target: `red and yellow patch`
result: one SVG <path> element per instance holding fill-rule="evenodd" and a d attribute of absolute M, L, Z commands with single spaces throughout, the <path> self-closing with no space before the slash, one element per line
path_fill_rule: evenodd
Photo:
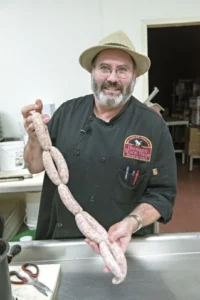
<path fill-rule="evenodd" d="M 146 161 L 150 161 L 151 159 L 152 148 L 152 144 L 150 140 L 147 138 L 143 136 L 136 135 L 132 135 L 132 136 L 127 137 L 124 143 L 124 145 L 123 156 L 126 157 L 138 160 Z"/>

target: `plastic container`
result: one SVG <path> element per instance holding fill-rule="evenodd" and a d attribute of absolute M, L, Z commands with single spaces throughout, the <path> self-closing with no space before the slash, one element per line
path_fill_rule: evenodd
<path fill-rule="evenodd" d="M 8 142 L 0 142 L 0 170 L 3 171 L 11 171 L 21 169 L 25 168 L 24 167 L 23 150 L 24 152 L 24 142 L 20 141 L 12 141 Z"/>
<path fill-rule="evenodd" d="M 19 239 L 21 242 L 25 242 L 32 241 L 33 240 L 32 236 L 24 236 Z"/>
<path fill-rule="evenodd" d="M 26 211 L 25 223 L 28 227 L 31 230 L 35 230 L 37 226 L 38 215 L 39 213 L 40 200 L 41 196 L 41 192 L 29 192 L 27 193 L 26 194 L 26 207 L 25 211 Z"/>

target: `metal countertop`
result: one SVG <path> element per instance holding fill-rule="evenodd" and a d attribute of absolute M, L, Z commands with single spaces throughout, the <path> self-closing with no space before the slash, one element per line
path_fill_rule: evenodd
<path fill-rule="evenodd" d="M 133 238 L 126 253 L 128 265 L 128 273 L 124 282 L 119 285 L 112 285 L 112 274 L 105 274 L 102 272 L 103 266 L 102 258 L 93 252 L 87 244 L 83 240 L 53 241 L 35 241 L 20 243 L 22 247 L 22 252 L 13 259 L 12 265 L 28 261 L 33 261 L 42 264 L 57 263 L 61 263 L 61 277 L 56 300 L 103 300 L 107 299 L 112 300 L 187 300 L 200 300 L 200 233 L 187 233 L 185 234 L 163 234 L 138 238 Z M 10 246 L 17 243 L 11 242 Z"/>

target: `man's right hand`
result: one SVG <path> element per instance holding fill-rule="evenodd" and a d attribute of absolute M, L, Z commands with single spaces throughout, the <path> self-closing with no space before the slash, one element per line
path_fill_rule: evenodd
<path fill-rule="evenodd" d="M 31 174 L 42 172 L 44 169 L 42 157 L 42 153 L 43 151 L 37 138 L 33 122 L 33 114 L 36 112 L 40 113 L 45 124 L 50 120 L 50 116 L 42 114 L 43 105 L 41 100 L 37 100 L 36 99 L 35 104 L 32 104 L 25 107 L 21 110 L 24 120 L 24 127 L 28 134 L 28 141 L 24 150 L 24 159 L 27 167 L 30 173 L 33 173 Z"/>
<path fill-rule="evenodd" d="M 50 118 L 48 115 L 44 114 L 42 114 L 43 104 L 41 100 L 37 99 L 34 104 L 29 105 L 22 108 L 21 112 L 23 116 L 24 120 L 24 127 L 29 136 L 30 139 L 35 139 L 36 137 L 35 129 L 33 124 L 32 113 L 37 112 L 41 113 L 43 121 L 45 124 L 49 122 Z"/>

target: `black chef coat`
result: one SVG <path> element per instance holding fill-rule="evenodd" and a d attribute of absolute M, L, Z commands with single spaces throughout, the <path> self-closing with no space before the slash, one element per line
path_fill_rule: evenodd
<path fill-rule="evenodd" d="M 53 145 L 61 151 L 68 165 L 69 171 L 69 179 L 68 186 L 77 202 L 101 224 L 108 230 L 111 225 L 121 220 L 133 210 L 139 203 L 149 203 L 159 211 L 161 215 L 160 222 L 166 223 L 172 218 L 172 210 L 176 193 L 176 165 L 174 151 L 171 136 L 163 118 L 133 97 L 132 96 L 121 112 L 108 122 L 103 121 L 95 116 L 93 111 L 94 101 L 93 94 L 67 101 L 59 107 L 48 124 L 49 130 Z M 36 233 L 36 239 L 62 239 L 83 237 L 76 225 L 74 216 L 66 209 L 59 196 L 57 186 L 52 183 L 45 173 L 38 222 Z M 137 234 L 152 233 L 152 225 L 140 230 Z M 133 184 L 133 172 L 139 172 L 138 181 Z"/>

